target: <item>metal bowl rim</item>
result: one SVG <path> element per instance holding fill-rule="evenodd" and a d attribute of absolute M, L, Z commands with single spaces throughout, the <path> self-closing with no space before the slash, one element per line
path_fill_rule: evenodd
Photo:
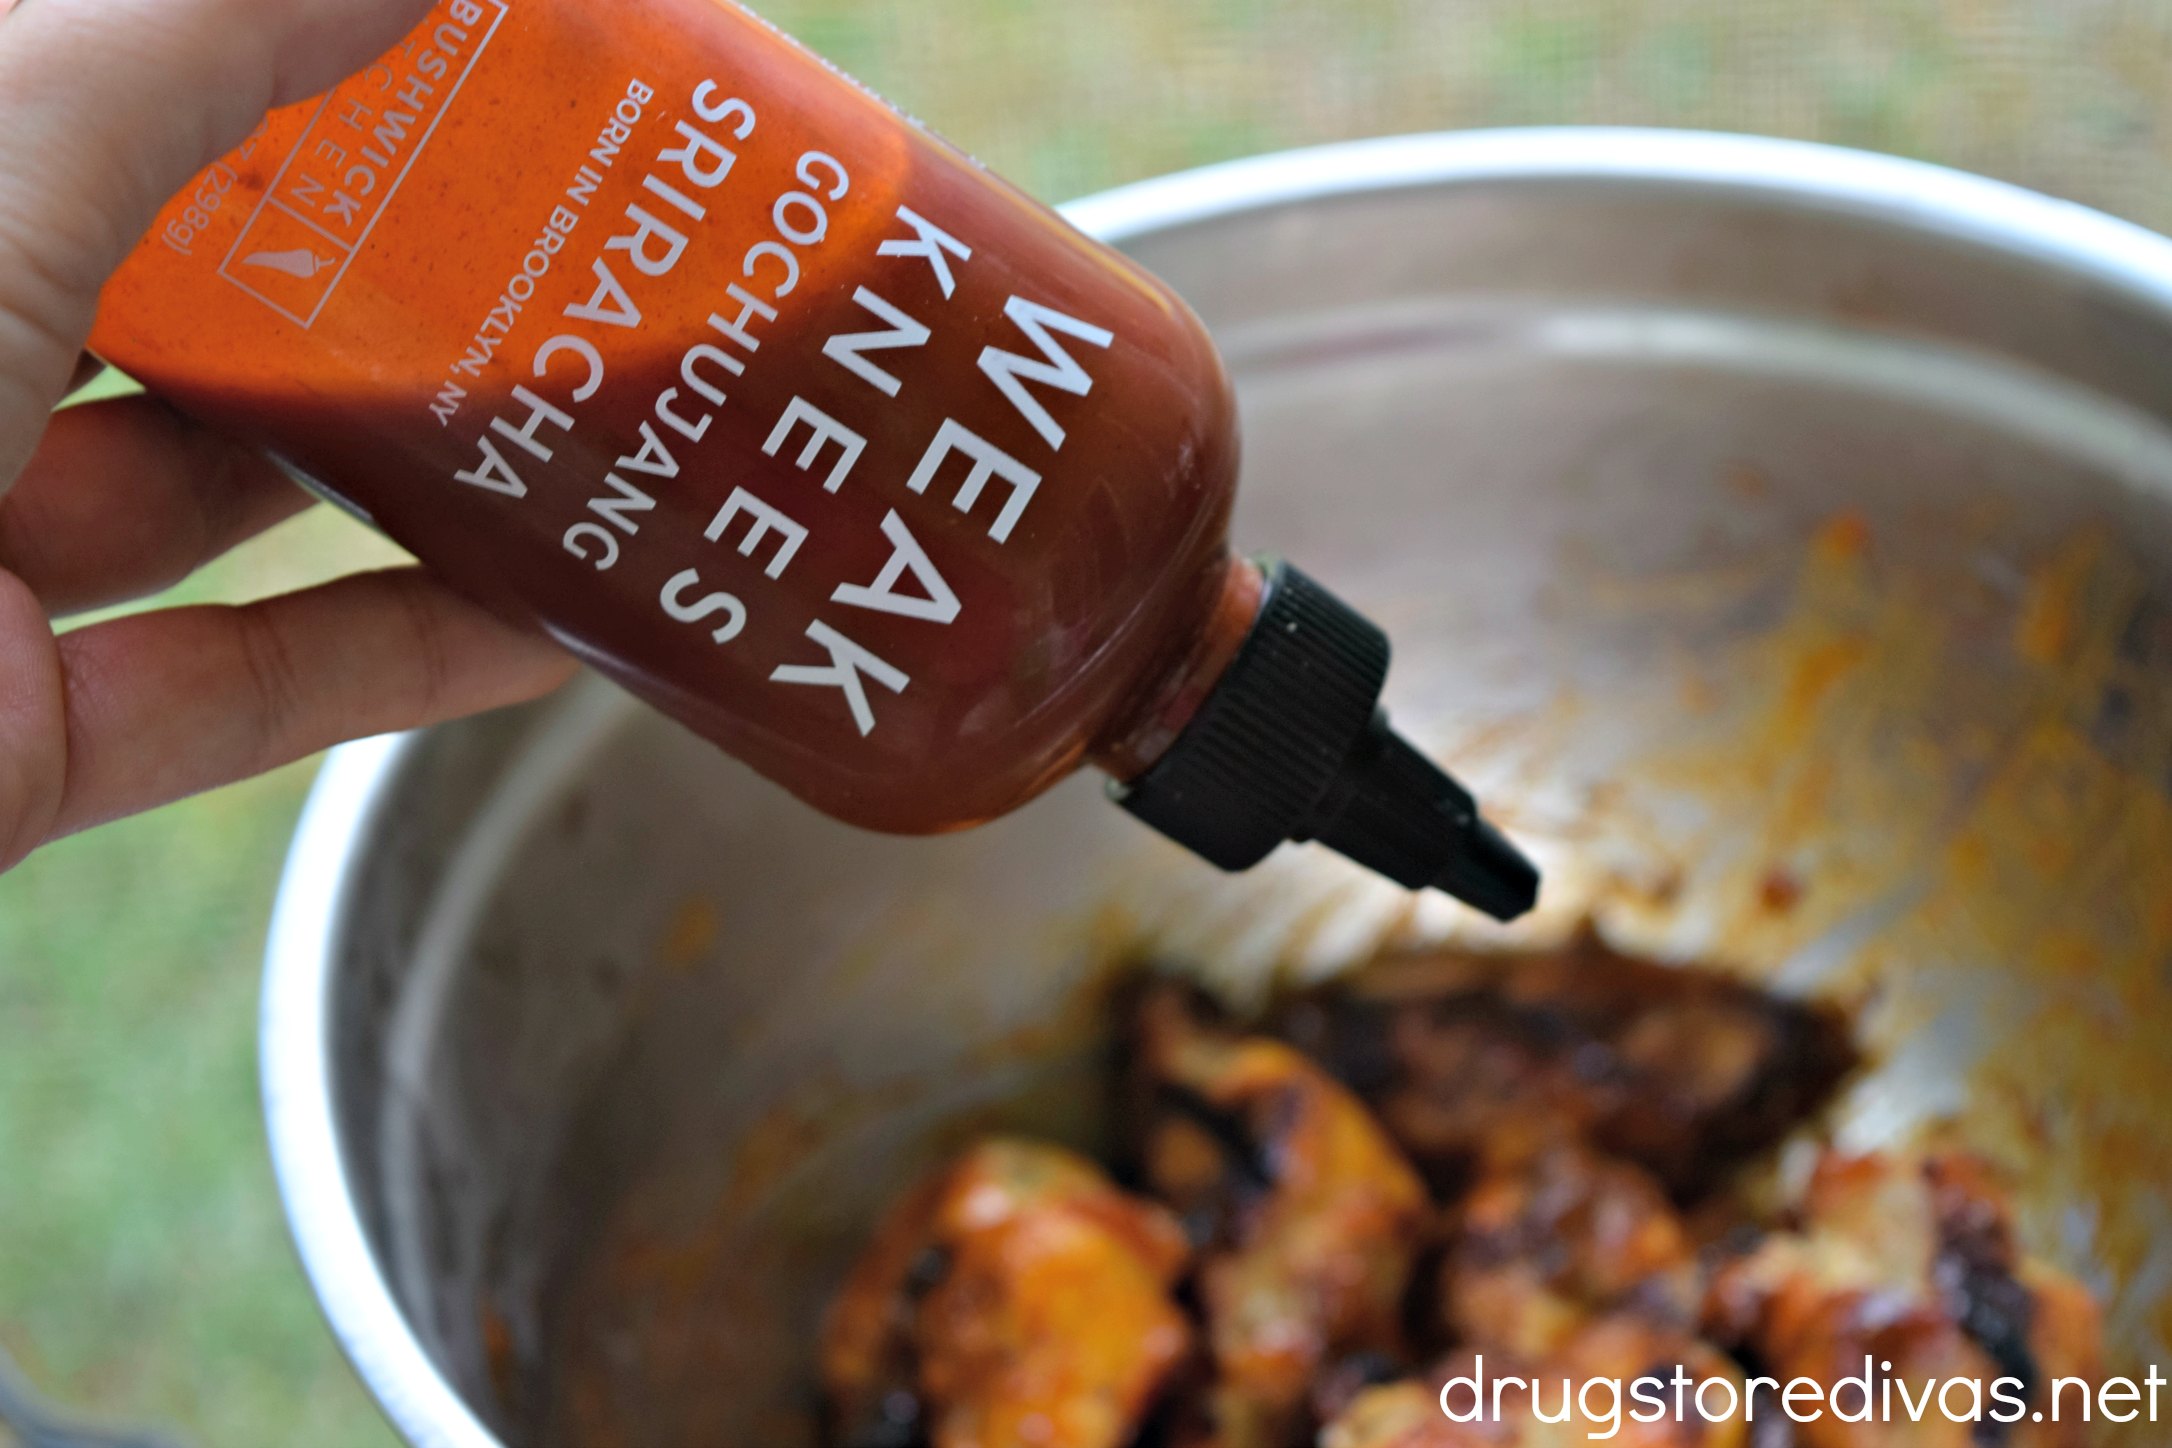
<path fill-rule="evenodd" d="M 2172 240 L 2081 205 L 1935 165 L 1812 143 L 1692 131 L 1576 127 L 1419 134 L 1321 146 L 1218 164 L 1118 188 L 1062 207 L 1069 221 L 1111 243 L 1320 199 L 1494 181 L 1614 182 L 1712 189 L 1860 216 L 2022 255 L 2117 288 L 2172 318 Z M 323 1311 L 349 1359 L 392 1423 L 417 1448 L 503 1448 L 437 1368 L 403 1314 L 370 1246 L 338 1138 L 331 1035 L 334 980 L 350 893 L 376 833 L 373 827 L 421 734 L 348 743 L 330 753 L 303 810 L 283 871 L 268 937 L 260 1022 L 261 1083 L 271 1156 L 290 1231 Z"/>

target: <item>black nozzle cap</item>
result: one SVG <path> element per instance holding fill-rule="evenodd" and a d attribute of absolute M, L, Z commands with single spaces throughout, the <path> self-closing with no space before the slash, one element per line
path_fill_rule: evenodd
<path fill-rule="evenodd" d="M 1325 799 L 1315 808 L 1310 837 L 1410 889 L 1439 888 L 1501 921 L 1513 920 L 1535 905 L 1540 881 L 1537 868 L 1482 816 L 1470 792 L 1391 729 L 1384 714 L 1376 714 Z"/>
<path fill-rule="evenodd" d="M 1382 631 L 1293 566 L 1270 564 L 1266 592 L 1255 626 L 1221 681 L 1166 754 L 1140 777 L 1111 791 L 1128 811 L 1226 871 L 1247 870 L 1286 841 L 1316 840 L 1409 889 L 1442 889 L 1501 921 L 1516 918 L 1536 904 L 1539 872 L 1481 813 L 1469 792 L 1392 730 L 1378 706 L 1391 651 Z"/>

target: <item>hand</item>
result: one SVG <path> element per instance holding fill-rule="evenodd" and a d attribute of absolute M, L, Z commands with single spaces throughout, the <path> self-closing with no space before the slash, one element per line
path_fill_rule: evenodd
<path fill-rule="evenodd" d="M 51 412 L 93 369 L 82 356 L 101 284 L 147 229 L 166 198 L 244 138 L 268 109 L 304 98 L 369 63 L 422 18 L 424 0 L 20 0 L 11 10 L 0 0 L 0 871 L 48 840 L 298 759 L 342 740 L 421 725 L 536 696 L 563 682 L 573 666 L 555 647 L 504 626 L 417 570 L 362 575 L 244 607 L 177 607 L 55 634 L 53 618 L 154 593 L 309 503 L 264 457 L 141 397 Z"/>

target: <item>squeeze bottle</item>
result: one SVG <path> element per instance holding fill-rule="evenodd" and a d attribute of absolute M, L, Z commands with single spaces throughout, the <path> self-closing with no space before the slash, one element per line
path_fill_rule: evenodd
<path fill-rule="evenodd" d="M 1235 556 L 1226 537 L 1239 456 L 1231 385 L 1201 324 L 1166 287 L 940 141 L 746 10 L 724 0 L 442 0 L 407 42 L 321 99 L 281 111 L 172 203 L 105 292 L 93 349 L 184 411 L 256 444 L 501 616 L 534 627 L 820 810 L 876 831 L 947 832 L 1002 816 L 1089 763 L 1123 807 L 1224 869 L 1246 869 L 1286 840 L 1315 839 L 1412 888 L 1440 887 L 1503 919 L 1534 902 L 1537 872 L 1480 814 L 1470 795 L 1390 729 L 1378 705 L 1389 657 L 1382 632 L 1290 565 Z"/>

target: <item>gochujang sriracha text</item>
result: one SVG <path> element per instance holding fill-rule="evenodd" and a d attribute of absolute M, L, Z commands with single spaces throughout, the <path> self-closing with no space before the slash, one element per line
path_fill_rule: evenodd
<path fill-rule="evenodd" d="M 263 446 L 488 606 L 535 627 L 823 811 L 874 830 L 924 834 L 1004 815 L 1087 762 L 1108 771 L 1125 806 L 1227 869 L 1248 867 L 1285 839 L 1318 838 L 1413 887 L 1439 885 L 1505 917 L 1530 904 L 1536 876 L 1456 785 L 1389 731 L 1376 708 L 1388 658 L 1381 634 L 1293 568 L 1234 558 L 1225 538 L 1238 465 L 1232 392 L 1202 326 L 1165 286 L 960 156 L 749 13 L 719 0 L 445 0 L 403 46 L 320 101 L 281 112 L 175 202 L 108 290 L 94 346 L 178 406 Z"/>

